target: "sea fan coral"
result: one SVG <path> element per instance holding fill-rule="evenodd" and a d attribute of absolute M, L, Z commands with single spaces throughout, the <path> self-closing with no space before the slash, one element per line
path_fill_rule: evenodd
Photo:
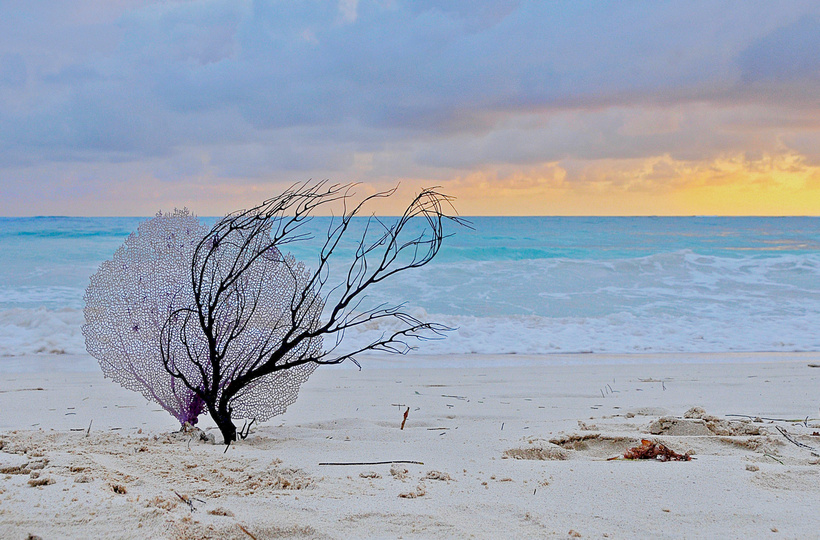
<path fill-rule="evenodd" d="M 142 225 L 92 278 L 86 296 L 84 334 L 89 352 L 98 359 L 106 376 L 160 404 L 181 422 L 193 424 L 206 407 L 227 444 L 248 434 L 244 428 L 237 433 L 236 418 L 262 421 L 280 413 L 295 400 L 300 386 L 319 364 L 338 364 L 366 351 L 408 352 L 408 339 L 431 339 L 450 329 L 439 324 L 421 321 L 395 306 L 381 304 L 368 308 L 363 305 L 368 289 L 397 273 L 427 264 L 439 250 L 444 238 L 443 221 L 464 222 L 443 212 L 452 199 L 433 190 L 423 190 L 392 225 L 372 216 L 364 221 L 355 251 L 337 250 L 366 202 L 392 195 L 393 190 L 368 196 L 361 203 L 348 207 L 352 187 L 322 183 L 297 185 L 253 208 L 228 214 L 207 231 L 185 210 L 158 216 Z M 312 271 L 279 249 L 286 244 L 313 239 L 302 227 L 318 209 L 336 203 L 343 207 L 342 217 L 330 221 L 325 239 L 317 246 L 318 262 Z M 345 343 L 344 332 L 389 319 L 397 325 L 367 345 Z M 342 273 L 330 273 L 331 259 L 342 259 Z M 329 279 L 340 281 L 325 287 Z M 331 346 L 322 348 L 325 337 Z"/>
<path fill-rule="evenodd" d="M 191 305 L 190 269 L 194 250 L 208 230 L 186 209 L 164 214 L 160 213 L 139 225 L 137 233 L 130 235 L 111 260 L 104 262 L 92 277 L 85 296 L 85 323 L 82 328 L 88 352 L 98 360 L 104 374 L 124 387 L 141 393 L 148 399 L 156 402 L 182 423 L 195 424 L 206 406 L 199 396 L 164 368 L 160 350 L 160 335 L 170 313 L 180 305 Z"/>
<path fill-rule="evenodd" d="M 300 299 L 297 330 L 316 329 L 324 304 L 308 291 L 309 272 L 294 258 L 269 245 L 270 237 L 262 236 L 256 239 L 266 246 L 264 254 L 253 250 L 239 230 L 213 234 L 185 209 L 157 216 L 141 225 L 91 279 L 86 295 L 84 335 L 88 352 L 98 360 L 105 376 L 159 404 L 183 424 L 196 424 L 213 394 L 219 399 L 224 388 L 270 353 L 270 349 L 280 347 L 291 319 L 291 307 Z M 318 366 L 314 363 L 296 363 L 292 367 L 247 381 L 226 402 L 232 417 L 263 421 L 283 412 L 297 398 L 299 387 Z M 203 331 L 197 313 L 200 292 L 193 284 L 213 283 L 237 265 L 244 270 L 240 279 L 228 281 L 231 285 L 219 293 L 210 315 L 219 364 L 210 362 L 208 336 Z M 317 357 L 321 351 L 321 336 L 302 341 L 288 357 Z M 195 255 L 204 249 L 211 255 L 195 263 Z M 196 274 L 202 264 L 207 274 Z"/>

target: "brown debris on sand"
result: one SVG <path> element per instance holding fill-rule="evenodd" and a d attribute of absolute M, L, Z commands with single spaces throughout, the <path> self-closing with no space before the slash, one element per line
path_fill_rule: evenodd
<path fill-rule="evenodd" d="M 41 478 L 37 477 L 29 480 L 28 483 L 31 487 L 37 487 L 49 485 L 56 483 L 53 479 L 49 478 Z"/>
<path fill-rule="evenodd" d="M 455 481 L 448 473 L 435 470 L 430 470 L 424 478 L 432 480 L 449 481 Z"/>
<path fill-rule="evenodd" d="M 675 452 L 662 444 L 645 439 L 643 439 L 640 446 L 631 448 L 624 452 L 623 458 L 632 460 L 637 459 L 654 459 L 660 461 L 691 461 L 692 457 L 688 453 L 682 454 Z M 609 459 L 619 459 L 617 457 Z"/>
<path fill-rule="evenodd" d="M 219 507 L 206 512 L 210 515 L 228 517 L 234 517 L 234 513 L 231 511 L 222 507 Z"/>
<path fill-rule="evenodd" d="M 399 498 L 412 499 L 422 497 L 426 495 L 426 490 L 423 484 L 420 483 L 414 491 L 400 493 L 398 496 Z"/>

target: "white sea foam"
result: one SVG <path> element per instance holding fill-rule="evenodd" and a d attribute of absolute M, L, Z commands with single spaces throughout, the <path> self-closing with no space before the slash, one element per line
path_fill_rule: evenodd
<path fill-rule="evenodd" d="M 15 308 L 0 311 L 0 356 L 16 356 L 32 354 L 85 354 L 84 339 L 81 332 L 83 317 L 82 311 L 69 308 L 54 310 L 43 308 Z"/>
<path fill-rule="evenodd" d="M 600 317 L 578 318 L 554 318 L 534 316 L 477 317 L 416 314 L 421 317 L 455 328 L 443 339 L 418 343 L 423 354 L 520 354 L 533 355 L 588 352 L 620 354 L 637 353 L 771 352 L 820 351 L 820 335 L 816 330 L 820 324 L 820 314 L 792 317 L 718 318 L 678 317 L 668 314 L 651 317 L 620 313 Z M 361 332 L 345 335 L 353 344 L 364 345 L 395 329 L 394 325 L 386 323 Z"/>
<path fill-rule="evenodd" d="M 745 221 L 717 220 L 728 233 L 719 235 L 700 222 L 681 220 L 657 223 L 649 221 L 566 221 L 561 229 L 542 234 L 539 221 L 516 220 L 514 230 L 503 222 L 490 222 L 477 237 L 455 236 L 456 247 L 424 268 L 400 274 L 371 293 L 372 303 L 401 304 L 415 316 L 455 328 L 445 339 L 418 343 L 422 354 L 538 354 L 584 352 L 619 353 L 820 351 L 820 252 L 817 248 L 817 220 L 789 221 L 750 219 Z M 26 257 L 0 268 L 0 355 L 55 354 L 84 354 L 82 293 L 99 254 L 83 256 L 69 245 L 52 267 L 48 266 L 54 245 L 44 243 L 38 256 L 32 238 L 24 237 Z M 347 332 L 345 338 L 352 345 L 364 345 L 395 329 L 387 322 Z M 793 246 L 785 240 L 797 236 L 810 238 L 797 250 L 770 249 L 769 238 L 781 238 L 779 246 Z M 566 251 L 566 257 L 547 257 L 551 248 Z M 500 230 L 507 226 L 506 236 L 494 233 L 490 226 Z M 665 249 L 667 241 L 683 248 L 675 250 Z M 681 231 L 660 227 L 674 223 Z M 644 242 L 655 241 L 647 253 Z M 96 246 L 86 237 L 81 242 Z"/>

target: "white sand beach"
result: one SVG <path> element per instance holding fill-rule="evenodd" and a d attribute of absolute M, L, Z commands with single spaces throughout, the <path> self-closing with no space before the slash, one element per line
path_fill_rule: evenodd
<path fill-rule="evenodd" d="M 0 388 L 0 538 L 120 538 L 678 538 L 815 538 L 817 504 L 820 499 L 820 458 L 787 440 L 778 427 L 804 445 L 820 449 L 820 373 L 818 353 L 744 355 L 529 357 L 515 358 L 515 367 L 500 366 L 511 359 L 479 356 L 437 360 L 467 367 L 410 369 L 414 357 L 362 359 L 364 369 L 320 368 L 302 388 L 298 401 L 283 415 L 252 429 L 249 437 L 227 449 L 179 432 L 176 420 L 151 402 L 104 379 L 99 371 L 61 371 L 53 368 L 69 364 L 94 365 L 90 358 L 49 357 L 2 359 L 6 367 L 34 365 L 38 372 L 2 372 Z M 690 452 L 692 461 L 612 460 L 644 439 L 659 442 L 678 453 Z M 332 462 L 421 462 L 368 465 L 323 465 Z M 200 426 L 220 437 L 208 418 Z M 399 429 L 406 408 L 410 408 L 404 429 Z"/>

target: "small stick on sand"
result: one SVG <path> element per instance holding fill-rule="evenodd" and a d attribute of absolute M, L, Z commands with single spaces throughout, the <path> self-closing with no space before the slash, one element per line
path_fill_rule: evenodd
<path fill-rule="evenodd" d="M 89 437 L 91 428 L 93 422 L 93 418 L 90 422 L 85 436 L 88 437 Z"/>
<path fill-rule="evenodd" d="M 403 419 L 401 423 L 400 430 L 403 430 L 405 426 L 405 424 L 407 420 L 410 409 L 408 406 L 405 412 L 404 411 Z"/>
<path fill-rule="evenodd" d="M 779 426 L 776 426 L 777 430 L 789 441 L 798 446 L 807 449 L 812 455 L 816 457 L 820 457 L 820 450 L 800 442 L 795 439 L 783 428 Z"/>
<path fill-rule="evenodd" d="M 346 466 L 369 465 L 396 464 L 412 464 L 423 465 L 424 463 L 419 461 L 397 460 L 393 460 L 391 461 L 361 462 L 322 462 L 318 464 L 321 466 Z"/>
<path fill-rule="evenodd" d="M 240 524 L 237 524 L 239 528 L 251 538 L 254 540 L 257 540 L 257 538 Z"/>
<path fill-rule="evenodd" d="M 197 501 L 204 504 L 206 502 L 200 499 L 186 496 L 179 493 L 175 490 L 171 490 L 177 495 L 177 497 L 189 506 L 191 512 L 195 512 L 196 508 L 193 503 L 193 501 Z"/>
<path fill-rule="evenodd" d="M 806 423 L 810 420 L 817 420 L 810 418 L 806 417 L 805 419 L 792 419 L 774 418 L 741 414 L 727 414 L 724 416 L 731 417 L 739 417 L 751 419 L 758 419 L 768 421 L 776 421 L 792 423 Z"/>

